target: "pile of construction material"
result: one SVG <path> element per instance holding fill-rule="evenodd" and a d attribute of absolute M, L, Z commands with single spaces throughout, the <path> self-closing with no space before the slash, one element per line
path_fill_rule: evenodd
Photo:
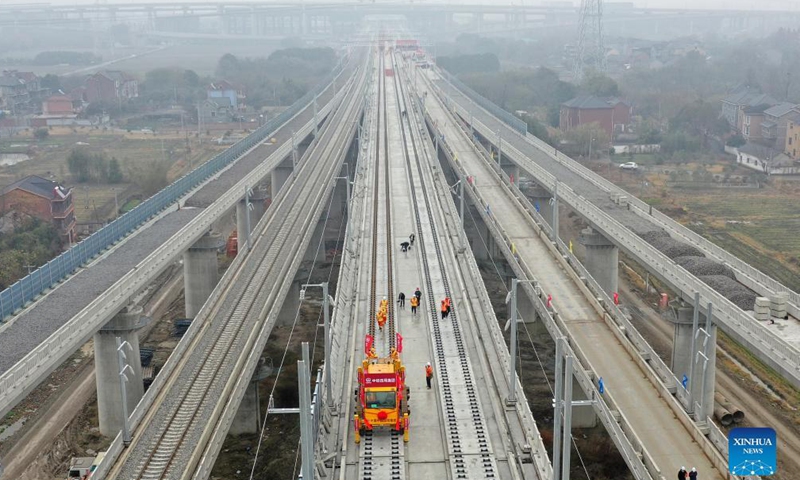
<path fill-rule="evenodd" d="M 766 297 L 756 297 L 754 307 L 754 315 L 757 320 L 765 321 L 770 319 L 770 299 Z"/>
<path fill-rule="evenodd" d="M 685 256 L 676 258 L 675 257 L 674 261 L 689 272 L 698 277 L 707 276 L 725 276 L 735 280 L 735 274 L 730 268 L 722 264 L 701 256 Z"/>
<path fill-rule="evenodd" d="M 674 259 L 681 257 L 691 256 L 698 257 L 704 257 L 703 252 L 695 247 L 678 241 L 669 236 L 668 232 L 662 231 L 650 231 L 641 235 L 643 239 L 669 258 Z"/>
<path fill-rule="evenodd" d="M 756 294 L 748 288 L 727 276 L 721 275 L 710 275 L 697 277 L 740 308 L 746 311 L 752 309 L 755 301 Z"/>
<path fill-rule="evenodd" d="M 778 292 L 770 297 L 770 316 L 783 319 L 787 318 L 787 314 L 788 292 Z"/>
<path fill-rule="evenodd" d="M 729 426 L 734 423 L 740 423 L 745 419 L 745 414 L 741 408 L 732 403 L 729 399 L 717 391 L 715 394 L 715 401 L 714 414 L 718 421 L 724 426 Z"/>

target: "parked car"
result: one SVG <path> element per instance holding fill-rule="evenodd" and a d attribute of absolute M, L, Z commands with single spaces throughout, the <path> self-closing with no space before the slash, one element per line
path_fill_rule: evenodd
<path fill-rule="evenodd" d="M 627 162 L 619 165 L 619 168 L 625 170 L 636 170 L 639 168 L 638 167 L 637 163 L 633 162 Z"/>

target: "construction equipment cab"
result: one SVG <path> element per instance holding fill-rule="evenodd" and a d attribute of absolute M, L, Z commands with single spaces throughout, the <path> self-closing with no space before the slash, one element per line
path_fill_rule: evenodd
<path fill-rule="evenodd" d="M 395 353 L 394 357 L 365 359 L 358 369 L 358 388 L 355 392 L 356 398 L 356 408 L 354 419 L 356 434 L 356 443 L 360 442 L 360 436 L 367 431 L 372 431 L 382 427 L 397 431 L 404 434 L 404 440 L 408 441 L 408 420 L 409 412 L 408 405 L 409 389 L 405 384 L 405 368 Z"/>

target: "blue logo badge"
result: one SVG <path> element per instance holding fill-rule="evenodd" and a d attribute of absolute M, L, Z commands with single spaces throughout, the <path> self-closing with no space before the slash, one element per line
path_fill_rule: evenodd
<path fill-rule="evenodd" d="M 775 474 L 777 470 L 777 457 L 776 432 L 771 428 L 734 428 L 729 434 L 729 472 L 735 475 L 746 476 L 750 475 L 767 476 Z"/>

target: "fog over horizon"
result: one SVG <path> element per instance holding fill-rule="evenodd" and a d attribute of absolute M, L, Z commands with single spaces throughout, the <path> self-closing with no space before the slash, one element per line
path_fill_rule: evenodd
<path fill-rule="evenodd" d="M 620 1 L 605 1 L 605 4 L 622 3 L 632 3 L 638 7 L 665 8 L 698 9 L 768 10 L 800 10 L 800 0 L 632 0 L 632 2 Z M 226 3 L 224 0 L 80 0 L 12 0 L 2 2 L 4 6 L 13 5 L 43 4 L 60 5 L 88 5 L 101 3 L 106 4 L 155 3 L 167 4 L 184 3 Z M 565 0 L 414 0 L 413 3 L 479 4 L 518 4 L 535 5 L 555 1 L 561 2 Z M 232 0 L 231 3 L 290 3 L 285 0 Z M 349 0 L 310 0 L 306 3 L 368 3 Z M 398 3 L 393 0 L 377 0 L 376 3 Z M 578 6 L 581 0 L 571 0 L 574 5 Z"/>

